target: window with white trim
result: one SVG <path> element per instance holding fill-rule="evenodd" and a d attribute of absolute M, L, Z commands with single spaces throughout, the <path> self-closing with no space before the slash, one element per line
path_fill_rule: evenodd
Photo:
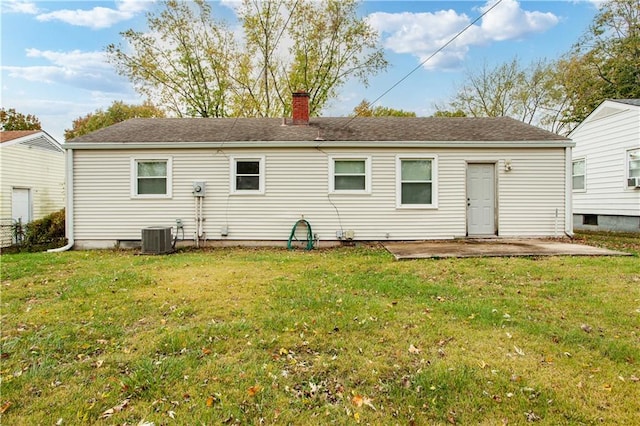
<path fill-rule="evenodd" d="M 370 193 L 371 162 L 369 157 L 330 157 L 330 163 L 329 188 L 331 193 Z"/>
<path fill-rule="evenodd" d="M 572 165 L 572 185 L 574 191 L 586 191 L 586 160 L 583 158 L 573 160 Z"/>
<path fill-rule="evenodd" d="M 437 208 L 437 161 L 436 157 L 420 156 L 398 156 L 396 163 L 397 185 L 397 206 L 403 208 Z"/>
<path fill-rule="evenodd" d="M 172 194 L 172 179 L 171 175 L 172 171 L 172 160 L 169 156 L 162 158 L 133 158 L 131 167 L 132 171 L 132 196 L 136 198 L 169 198 Z"/>
<path fill-rule="evenodd" d="M 636 181 L 640 181 L 640 149 L 635 149 L 627 151 L 627 168 L 628 186 L 636 186 L 634 185 L 630 185 L 631 178 L 636 178 Z"/>
<path fill-rule="evenodd" d="M 264 169 L 264 156 L 256 157 L 231 157 L 231 193 L 238 194 L 264 194 L 265 176 Z"/>

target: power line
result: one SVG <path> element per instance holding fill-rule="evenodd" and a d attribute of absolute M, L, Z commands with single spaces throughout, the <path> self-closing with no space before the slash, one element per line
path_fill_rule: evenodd
<path fill-rule="evenodd" d="M 448 41 L 415 67 L 409 72 L 373 101 L 369 103 L 369 107 L 373 105 L 395 88 L 426 63 L 443 50 L 476 23 L 502 2 L 502 0 L 498 0 L 490 7 L 475 19 Z M 358 117 L 358 113 L 357 113 L 342 127 L 347 127 L 354 119 Z"/>

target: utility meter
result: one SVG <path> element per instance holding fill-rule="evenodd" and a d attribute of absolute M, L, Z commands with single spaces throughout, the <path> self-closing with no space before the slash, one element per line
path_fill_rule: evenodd
<path fill-rule="evenodd" d="M 205 182 L 203 181 L 194 181 L 193 184 L 193 192 L 192 192 L 195 197 L 204 197 L 205 195 Z"/>

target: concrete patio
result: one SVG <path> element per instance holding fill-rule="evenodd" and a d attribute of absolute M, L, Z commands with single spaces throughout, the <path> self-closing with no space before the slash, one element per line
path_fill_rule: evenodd
<path fill-rule="evenodd" d="M 627 256 L 632 254 L 602 248 L 573 243 L 569 240 L 564 241 L 547 239 L 458 239 L 454 240 L 441 240 L 410 242 L 394 242 L 384 243 L 384 247 L 398 260 L 411 259 L 460 257 L 500 257 L 523 256 Z"/>

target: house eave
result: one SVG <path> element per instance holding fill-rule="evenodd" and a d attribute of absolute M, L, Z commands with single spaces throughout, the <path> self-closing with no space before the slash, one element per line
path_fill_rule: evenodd
<path fill-rule="evenodd" d="M 239 141 L 217 142 L 89 142 L 80 143 L 68 142 L 63 144 L 63 149 L 98 150 L 130 150 L 153 149 L 243 149 L 302 148 L 312 149 L 333 148 L 427 148 L 557 148 L 575 147 L 575 143 L 569 140 L 551 140 L 549 141 L 377 141 L 373 142 L 369 141 Z"/>

